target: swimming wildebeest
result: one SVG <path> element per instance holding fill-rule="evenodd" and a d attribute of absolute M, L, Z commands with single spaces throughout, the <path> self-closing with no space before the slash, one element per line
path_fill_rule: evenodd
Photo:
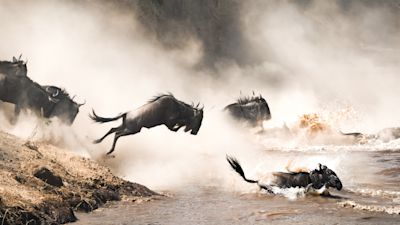
<path fill-rule="evenodd" d="M 21 54 L 17 60 L 14 56 L 12 62 L 8 61 L 0 61 L 0 73 L 10 76 L 14 75 L 15 76 L 27 76 L 27 63 L 21 60 L 21 56 L 22 56 Z"/>
<path fill-rule="evenodd" d="M 266 101 L 262 96 L 263 95 L 255 96 L 250 97 L 242 97 L 238 99 L 236 103 L 231 104 L 225 107 L 224 110 L 227 110 L 232 117 L 240 121 L 244 121 L 248 123 L 253 126 L 262 126 L 262 121 L 271 119 L 271 115 L 269 107 Z"/>
<path fill-rule="evenodd" d="M 64 97 L 67 96 L 65 92 L 59 92 L 59 95 L 55 95 L 47 92 L 45 86 L 44 88 L 26 76 L 13 76 L 0 74 L 0 100 L 6 102 L 11 103 L 15 105 L 15 114 L 17 117 L 22 109 L 27 109 L 42 117 L 48 118 L 57 117 L 62 121 L 70 125 L 74 120 L 78 111 L 77 110 L 81 105 L 74 102 L 69 98 Z M 63 93 L 63 97 L 61 97 Z"/>
<path fill-rule="evenodd" d="M 196 135 L 200 128 L 203 117 L 203 108 L 198 108 L 199 104 L 196 106 L 190 105 L 178 100 L 171 94 L 166 94 L 157 96 L 144 105 L 133 111 L 123 113 L 113 118 L 104 118 L 95 114 L 94 109 L 92 115 L 89 115 L 91 119 L 96 122 L 103 123 L 113 121 L 122 118 L 122 124 L 118 127 L 110 129 L 104 136 L 99 139 L 94 141 L 94 143 L 99 143 L 109 135 L 115 132 L 114 140 L 111 149 L 107 154 L 111 154 L 114 150 L 118 138 L 124 136 L 138 133 L 143 127 L 148 128 L 154 127 L 160 125 L 165 125 L 172 131 L 177 132 L 181 127 L 185 126 L 184 132 L 191 131 L 191 135 Z"/>
<path fill-rule="evenodd" d="M 356 142 L 360 144 L 364 144 L 368 142 L 369 141 L 373 141 L 378 140 L 384 142 L 388 142 L 400 138 L 400 127 L 388 127 L 390 128 L 385 128 L 380 130 L 376 133 L 372 134 L 367 134 L 358 132 L 350 133 L 344 133 L 342 132 L 340 133 L 346 136 L 353 136 Z"/>
<path fill-rule="evenodd" d="M 315 170 L 308 172 L 288 172 L 290 173 L 283 172 L 279 172 L 273 173 L 274 179 L 271 185 L 262 184 L 257 180 L 251 180 L 246 178 L 243 170 L 238 160 L 232 157 L 227 156 L 227 160 L 231 167 L 247 182 L 251 183 L 255 183 L 262 189 L 264 189 L 273 194 L 272 187 L 276 186 L 280 188 L 303 187 L 308 191 L 311 187 L 315 189 L 319 189 L 325 186 L 327 188 L 331 187 L 341 191 L 342 188 L 342 184 L 336 173 L 327 167 L 323 165 L 319 164 L 319 168 Z"/>

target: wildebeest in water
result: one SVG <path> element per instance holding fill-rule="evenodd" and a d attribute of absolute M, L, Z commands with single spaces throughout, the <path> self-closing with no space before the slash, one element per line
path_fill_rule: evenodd
<path fill-rule="evenodd" d="M 289 172 L 291 173 L 279 172 L 273 173 L 274 179 L 273 183 L 270 185 L 262 184 L 257 180 L 247 179 L 241 166 L 237 159 L 227 156 L 227 160 L 231 167 L 247 182 L 252 183 L 256 183 L 260 188 L 265 190 L 273 194 L 272 187 L 276 186 L 280 188 L 303 187 L 307 191 L 311 188 L 315 189 L 319 189 L 325 186 L 327 188 L 331 187 L 341 191 L 342 188 L 342 183 L 334 171 L 333 171 L 326 166 L 319 164 L 318 169 L 313 170 L 309 172 Z"/>
<path fill-rule="evenodd" d="M 253 96 L 249 97 L 242 97 L 237 100 L 237 102 L 226 106 L 224 110 L 228 111 L 231 116 L 236 119 L 240 121 L 244 121 L 255 127 L 256 126 L 262 126 L 263 121 L 271 119 L 271 115 L 269 107 L 266 101 L 261 95 L 255 97 L 253 92 Z"/>
<path fill-rule="evenodd" d="M 109 135 L 115 132 L 114 140 L 111 149 L 107 154 L 110 154 L 114 151 L 117 140 L 123 136 L 135 134 L 141 131 L 142 127 L 151 128 L 160 125 L 165 125 L 170 130 L 175 132 L 179 130 L 180 128 L 185 126 L 184 132 L 191 131 L 192 136 L 198 133 L 202 123 L 203 115 L 203 108 L 199 108 L 199 104 L 196 106 L 187 104 L 178 100 L 171 94 L 164 94 L 155 97 L 146 104 L 133 111 L 123 113 L 113 118 L 106 118 L 98 116 L 93 110 L 92 115 L 89 115 L 92 120 L 99 123 L 104 123 L 117 120 L 122 118 L 122 123 L 120 126 L 110 129 L 104 136 L 99 139 L 94 141 L 94 143 L 99 143 L 105 139 Z"/>
<path fill-rule="evenodd" d="M 12 62 L 8 61 L 0 61 L 0 74 L 2 74 L 10 76 L 27 76 L 27 62 L 22 61 L 21 58 L 22 55 L 21 54 L 17 60 L 14 56 Z"/>

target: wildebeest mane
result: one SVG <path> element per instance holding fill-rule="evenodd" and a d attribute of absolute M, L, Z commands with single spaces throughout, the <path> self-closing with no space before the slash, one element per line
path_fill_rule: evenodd
<path fill-rule="evenodd" d="M 175 98 L 173 94 L 169 92 L 166 94 L 159 94 L 155 96 L 149 100 L 148 99 L 148 103 L 151 103 L 156 101 L 160 99 L 161 98 L 166 97 L 170 97 L 174 99 L 176 101 L 185 106 L 193 109 L 197 109 L 197 110 L 199 109 L 198 106 L 194 106 L 194 104 L 192 104 L 190 105 Z"/>
<path fill-rule="evenodd" d="M 256 101 L 262 100 L 262 96 L 250 96 L 252 97 L 246 96 L 241 96 L 243 97 L 240 97 L 237 99 L 237 103 L 243 105 Z"/>

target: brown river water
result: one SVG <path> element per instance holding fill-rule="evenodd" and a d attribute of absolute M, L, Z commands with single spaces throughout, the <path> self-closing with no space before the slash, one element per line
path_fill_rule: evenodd
<path fill-rule="evenodd" d="M 331 197 L 323 197 L 319 195 L 304 194 L 304 190 L 296 188 L 278 191 L 276 195 L 267 194 L 253 188 L 247 190 L 226 187 L 222 188 L 217 185 L 189 183 L 183 188 L 171 190 L 157 190 L 167 194 L 168 197 L 140 203 L 124 202 L 109 203 L 106 207 L 89 214 L 78 214 L 79 221 L 75 224 L 89 225 L 93 224 L 111 225 L 138 224 L 293 224 L 400 224 L 400 150 L 392 149 L 388 146 L 380 147 L 366 147 L 360 146 L 346 147 L 335 146 L 329 147 L 311 148 L 301 152 L 297 149 L 273 151 L 266 151 L 266 155 L 272 159 L 276 159 L 288 157 L 305 158 L 331 158 L 340 162 L 335 170 L 342 180 L 344 187 L 343 191 L 330 190 Z M 232 172 L 232 177 L 238 176 Z M 238 182 L 242 182 L 238 177 Z"/>

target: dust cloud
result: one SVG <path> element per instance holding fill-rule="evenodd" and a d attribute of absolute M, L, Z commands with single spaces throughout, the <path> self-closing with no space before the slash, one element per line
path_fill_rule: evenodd
<path fill-rule="evenodd" d="M 341 120 L 336 116 L 328 116 L 336 130 L 371 132 L 390 126 L 399 126 L 397 103 L 400 41 L 396 38 L 399 34 L 398 4 L 375 4 L 370 1 L 352 1 L 350 5 L 342 1 L 249 1 L 245 3 L 224 1 L 204 1 L 208 4 L 200 5 L 194 1 L 133 1 L 13 1 L 5 0 L 0 3 L 0 17 L 1 33 L 0 58 L 4 60 L 21 53 L 28 59 L 28 76 L 38 83 L 63 87 L 80 102 L 86 101 L 71 129 L 53 122 L 49 125 L 28 116 L 21 118 L 15 127 L 3 124 L 2 128 L 28 138 L 37 127 L 47 127 L 39 129 L 40 136 L 94 158 L 108 165 L 121 176 L 157 189 L 179 187 L 188 183 L 232 185 L 231 173 L 225 160 L 225 154 L 230 154 L 254 165 L 269 165 L 262 170 L 283 170 L 289 159 L 262 157 L 264 148 L 272 143 L 261 140 L 226 118 L 222 111 L 223 107 L 236 99 L 241 91 L 245 96 L 253 91 L 264 95 L 271 109 L 273 120 L 266 123 L 266 126 L 294 124 L 303 113 L 341 112 L 350 108 L 352 115 Z M 122 138 L 118 142 L 114 159 L 104 159 L 103 155 L 111 146 L 111 136 L 97 146 L 90 142 L 101 136 L 118 123 L 94 124 L 87 116 L 93 107 L 100 116 L 112 116 L 141 106 L 154 95 L 171 91 L 179 99 L 186 102 L 202 102 L 205 106 L 204 122 L 198 135 L 194 136 L 181 132 L 174 133 L 161 126 L 150 130 L 145 129 L 139 134 Z M 308 160 L 328 163 L 335 169 L 340 166 L 339 159 L 323 158 Z M 179 3 L 182 11 L 195 12 L 187 14 L 174 10 L 174 5 Z M 278 142 L 289 142 L 293 140 L 282 139 Z"/>

